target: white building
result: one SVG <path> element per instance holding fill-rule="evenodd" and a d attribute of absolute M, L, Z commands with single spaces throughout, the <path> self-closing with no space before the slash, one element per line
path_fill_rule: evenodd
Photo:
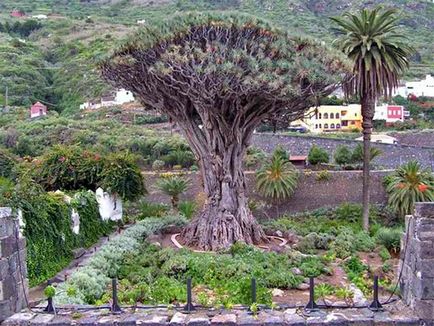
<path fill-rule="evenodd" d="M 434 77 L 430 75 L 426 75 L 425 79 L 418 81 L 405 82 L 405 86 L 399 86 L 393 95 L 399 95 L 403 97 L 407 97 L 408 95 L 412 94 L 418 97 L 421 96 L 434 97 Z"/>
<path fill-rule="evenodd" d="M 372 134 L 371 137 L 371 142 L 374 143 L 395 144 L 399 143 L 398 142 L 396 138 L 383 134 Z M 354 139 L 358 141 L 363 141 L 363 136 L 361 137 Z"/>
<path fill-rule="evenodd" d="M 43 14 L 37 14 L 39 15 L 34 15 L 31 17 L 39 20 L 43 20 L 48 19 L 48 16 Z"/>
<path fill-rule="evenodd" d="M 407 118 L 410 116 L 409 112 L 405 110 L 406 109 L 402 106 L 397 105 L 381 104 L 383 105 L 376 105 L 375 109 L 374 120 L 384 120 L 387 124 L 391 124 L 397 122 L 402 122 Z"/>
<path fill-rule="evenodd" d="M 122 104 L 132 102 L 135 100 L 133 95 L 132 92 L 124 89 L 120 89 L 116 92 L 115 99 L 116 104 Z"/>
<path fill-rule="evenodd" d="M 89 101 L 84 103 L 80 105 L 80 110 L 89 109 L 98 109 L 102 107 L 109 107 L 123 104 L 132 102 L 135 100 L 132 92 L 124 89 L 120 89 L 113 93 L 102 96 L 100 102 L 93 101 Z"/>

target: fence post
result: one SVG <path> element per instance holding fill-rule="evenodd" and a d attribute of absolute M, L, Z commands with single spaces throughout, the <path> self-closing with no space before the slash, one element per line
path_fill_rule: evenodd
<path fill-rule="evenodd" d="M 188 277 L 187 280 L 187 303 L 184 308 L 185 313 L 186 312 L 190 312 L 195 310 L 195 308 L 192 302 L 192 281 L 190 277 Z"/>
<path fill-rule="evenodd" d="M 318 306 L 315 302 L 314 295 L 315 297 L 314 290 L 314 279 L 315 278 L 311 277 L 309 279 L 309 301 L 307 305 L 305 306 L 305 310 L 311 311 L 315 311 L 319 310 Z"/>
<path fill-rule="evenodd" d="M 253 278 L 251 280 L 251 289 L 252 303 L 256 303 L 257 301 L 257 289 L 256 280 L 257 279 Z"/>
<path fill-rule="evenodd" d="M 117 314 L 122 312 L 122 310 L 119 305 L 118 303 L 117 286 L 117 278 L 112 278 L 112 302 L 111 309 L 110 309 L 113 314 Z"/>
<path fill-rule="evenodd" d="M 379 279 L 377 275 L 374 276 L 373 293 L 373 301 L 370 305 L 369 308 L 373 311 L 379 311 L 383 309 L 383 308 L 378 298 L 378 279 Z"/>

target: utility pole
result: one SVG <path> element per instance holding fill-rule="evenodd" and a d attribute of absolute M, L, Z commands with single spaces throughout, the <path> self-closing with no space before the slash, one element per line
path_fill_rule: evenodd
<path fill-rule="evenodd" d="M 8 107 L 8 86 L 6 85 L 5 100 L 5 110 L 7 113 Z"/>

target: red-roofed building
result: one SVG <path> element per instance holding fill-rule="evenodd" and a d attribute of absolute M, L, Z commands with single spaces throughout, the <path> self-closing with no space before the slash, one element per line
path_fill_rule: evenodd
<path fill-rule="evenodd" d="M 35 102 L 37 103 L 33 104 L 30 110 L 30 116 L 31 118 L 35 118 L 48 115 L 47 114 L 47 107 L 41 103 L 39 102 Z"/>
<path fill-rule="evenodd" d="M 14 9 L 10 14 L 11 17 L 20 18 L 25 16 L 25 13 L 24 12 L 20 10 Z"/>

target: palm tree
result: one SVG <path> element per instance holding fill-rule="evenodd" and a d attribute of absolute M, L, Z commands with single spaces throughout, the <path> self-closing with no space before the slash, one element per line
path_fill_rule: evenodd
<path fill-rule="evenodd" d="M 298 172 L 288 160 L 283 158 L 280 151 L 275 151 L 272 156 L 269 162 L 268 162 L 260 169 L 256 172 L 256 186 L 259 192 L 264 196 L 276 201 L 276 210 L 277 208 L 277 201 L 289 198 L 293 193 L 297 185 L 298 177 Z"/>
<path fill-rule="evenodd" d="M 354 149 L 354 150 L 351 157 L 353 161 L 358 163 L 364 161 L 364 150 L 363 145 L 359 143 Z M 375 147 L 370 147 L 370 153 L 369 160 L 371 161 L 382 154 L 383 153 L 379 148 Z"/>
<path fill-rule="evenodd" d="M 162 178 L 157 184 L 158 188 L 166 194 L 171 197 L 171 201 L 173 209 L 176 210 L 178 209 L 179 195 L 187 190 L 189 184 L 188 180 L 182 177 L 176 176 L 171 176 L 166 178 Z"/>
<path fill-rule="evenodd" d="M 363 144 L 364 148 L 363 173 L 363 226 L 364 230 L 369 230 L 369 180 L 370 144 L 372 129 L 372 124 L 375 108 L 375 103 L 379 96 L 383 95 L 387 98 L 391 97 L 393 89 L 397 88 L 399 77 L 409 66 L 409 57 L 413 51 L 405 37 L 398 32 L 398 18 L 394 9 L 385 10 L 378 7 L 372 10 L 363 9 L 357 14 L 346 13 L 341 17 L 330 18 L 337 24 L 340 37 L 336 40 L 338 45 L 353 63 L 353 70 L 351 78 L 344 85 L 344 91 L 348 96 L 357 95 L 361 101 L 363 121 Z"/>
<path fill-rule="evenodd" d="M 413 211 L 415 202 L 430 202 L 434 201 L 434 176 L 432 172 L 427 169 L 422 169 L 419 163 L 415 161 L 411 161 L 396 170 L 395 172 L 385 178 L 385 182 L 386 190 L 389 195 L 388 204 L 399 216 L 403 217 Z"/>

